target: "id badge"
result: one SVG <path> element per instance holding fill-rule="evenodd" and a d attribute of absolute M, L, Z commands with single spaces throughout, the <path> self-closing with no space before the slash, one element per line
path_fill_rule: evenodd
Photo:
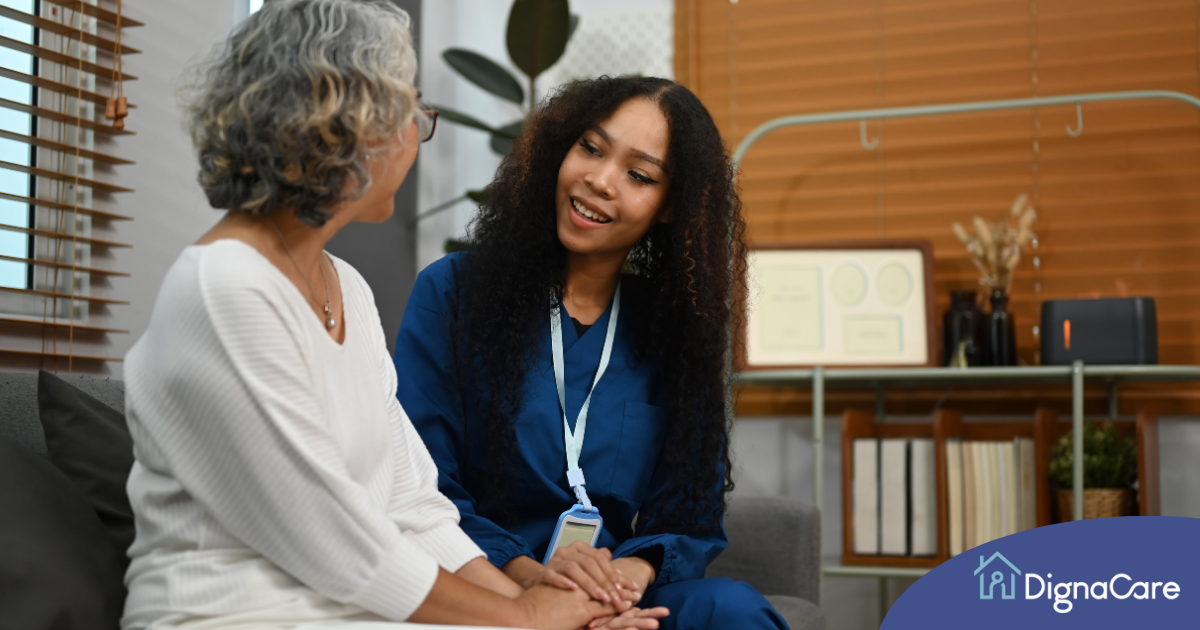
<path fill-rule="evenodd" d="M 603 522 L 596 507 L 592 508 L 591 512 L 585 512 L 582 504 L 576 504 L 570 509 L 561 514 L 559 518 L 544 559 L 542 564 L 547 564 L 553 555 L 559 548 L 567 546 L 577 541 L 585 542 L 590 546 L 595 547 Z"/>

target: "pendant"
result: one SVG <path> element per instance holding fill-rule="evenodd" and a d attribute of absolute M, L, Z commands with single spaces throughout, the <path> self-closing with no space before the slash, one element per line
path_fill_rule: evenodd
<path fill-rule="evenodd" d="M 329 330 L 333 330 L 337 324 L 335 320 L 332 315 L 332 309 L 330 303 L 326 302 L 324 305 L 324 312 L 327 318 L 325 324 Z"/>

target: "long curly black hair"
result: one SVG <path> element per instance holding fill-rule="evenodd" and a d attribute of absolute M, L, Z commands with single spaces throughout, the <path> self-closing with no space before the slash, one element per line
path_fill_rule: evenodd
<path fill-rule="evenodd" d="M 487 490 L 502 497 L 507 488 L 506 465 L 515 448 L 514 421 L 521 409 L 520 390 L 552 299 L 563 299 L 567 250 L 557 236 L 555 195 L 560 164 L 586 129 L 608 118 L 620 105 L 633 98 L 646 98 L 657 104 L 668 122 L 670 137 L 667 158 L 669 223 L 657 223 L 633 248 L 625 268 L 641 278 L 625 284 L 634 327 L 636 358 L 656 361 L 659 381 L 666 387 L 670 402 L 669 424 L 663 449 L 670 479 L 664 500 L 644 507 L 638 518 L 637 535 L 665 532 L 682 534 L 711 532 L 718 528 L 732 486 L 726 406 L 725 360 L 735 296 L 745 273 L 744 223 L 727 152 L 710 114 L 691 91 L 667 79 L 643 77 L 603 77 L 570 83 L 546 100 L 529 118 L 511 153 L 502 161 L 487 199 L 467 231 L 470 248 L 459 273 L 460 314 L 454 336 L 460 383 L 473 381 L 486 396 L 480 401 L 487 434 Z"/>

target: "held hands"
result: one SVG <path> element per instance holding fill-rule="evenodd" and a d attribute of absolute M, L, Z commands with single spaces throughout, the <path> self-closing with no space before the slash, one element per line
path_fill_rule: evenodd
<path fill-rule="evenodd" d="M 597 600 L 614 606 L 618 612 L 625 612 L 639 601 L 646 583 L 639 584 L 618 569 L 609 550 L 604 548 L 594 548 L 581 542 L 575 542 L 556 551 L 547 565 L 540 566 L 540 570 L 526 577 L 526 588 L 538 583 L 550 585 L 565 589 L 581 589 Z"/>
<path fill-rule="evenodd" d="M 669 610 L 664 607 L 644 609 L 634 607 L 617 615 L 597 618 L 588 625 L 587 629 L 655 629 L 659 627 L 658 620 L 669 615 Z M 627 557 L 611 560 L 612 565 L 618 573 L 631 579 L 638 588 L 639 599 L 642 592 L 655 578 L 655 572 L 650 563 L 640 558 Z"/>
<path fill-rule="evenodd" d="M 653 630 L 659 628 L 658 619 L 668 615 L 668 609 L 660 607 L 646 610 L 634 608 L 618 614 L 612 605 L 600 602 L 590 597 L 581 588 L 566 590 L 543 584 L 538 584 L 529 589 L 525 594 L 515 600 L 522 609 L 521 626 L 549 630 L 569 630 L 624 629 Z"/>
<path fill-rule="evenodd" d="M 547 597 L 546 590 L 562 592 L 567 591 L 584 600 L 604 607 L 606 612 L 596 614 L 584 628 L 588 630 L 605 629 L 654 629 L 659 627 L 658 620 L 670 614 L 667 608 L 640 609 L 635 607 L 645 589 L 656 577 L 651 564 L 639 558 L 626 558 L 612 559 L 610 550 L 593 548 L 581 542 L 577 542 L 556 552 L 545 566 L 523 555 L 506 564 L 503 571 L 531 594 L 538 592 L 540 597 Z"/>

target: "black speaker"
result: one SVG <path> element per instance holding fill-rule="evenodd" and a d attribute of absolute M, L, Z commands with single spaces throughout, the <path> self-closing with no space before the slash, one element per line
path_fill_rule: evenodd
<path fill-rule="evenodd" d="M 1041 318 L 1041 364 L 1046 365 L 1066 365 L 1078 360 L 1090 364 L 1158 364 L 1156 312 L 1153 298 L 1136 297 L 1074 300 L 1052 300 L 1043 303 Z"/>

